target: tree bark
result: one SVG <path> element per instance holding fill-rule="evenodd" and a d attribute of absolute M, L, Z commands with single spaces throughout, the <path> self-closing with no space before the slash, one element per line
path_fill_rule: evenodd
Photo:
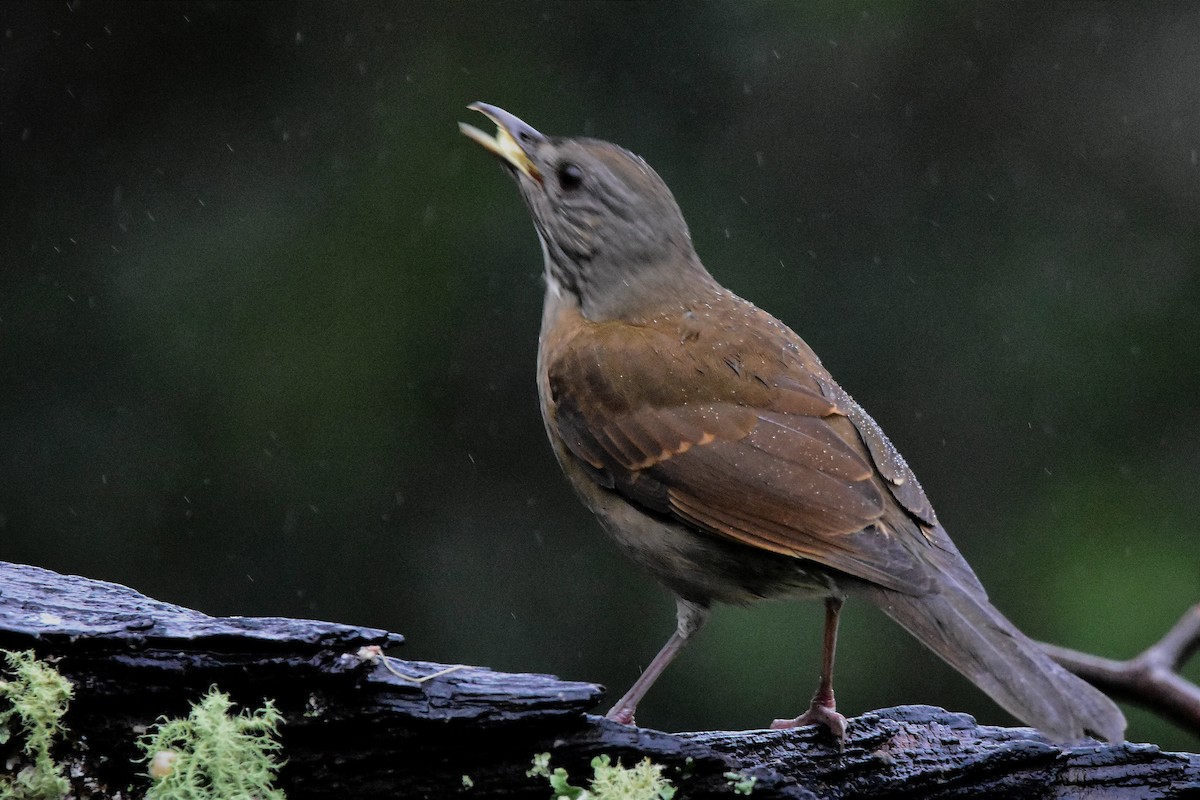
<path fill-rule="evenodd" d="M 59 756 L 75 765 L 71 776 L 80 797 L 137 796 L 150 784 L 134 741 L 159 715 L 180 716 L 213 683 L 247 708 L 271 698 L 286 718 L 280 732 L 285 762 L 278 781 L 290 798 L 427 797 L 550 798 L 546 779 L 525 775 L 535 753 L 550 752 L 553 766 L 566 767 L 576 785 L 586 785 L 590 759 L 603 753 L 629 766 L 645 757 L 665 766 L 681 798 L 735 797 L 733 773 L 754 781 L 753 798 L 941 798 L 1042 797 L 1165 798 L 1200 794 L 1200 755 L 1163 752 L 1153 745 L 1086 743 L 1058 746 L 1031 729 L 978 726 L 971 717 L 926 706 L 906 706 L 875 711 L 850 720 L 845 751 L 838 751 L 823 730 L 670 733 L 623 726 L 586 713 L 604 694 L 601 686 L 549 677 L 378 657 L 379 649 L 400 645 L 403 637 L 381 630 L 323 622 L 280 618 L 214 617 L 147 598 L 126 587 L 0 561 L 0 649 L 33 649 L 76 685 L 67 721 L 70 739 Z"/>

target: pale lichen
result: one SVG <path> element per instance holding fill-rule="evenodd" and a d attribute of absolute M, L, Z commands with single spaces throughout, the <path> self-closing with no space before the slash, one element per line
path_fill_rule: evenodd
<path fill-rule="evenodd" d="M 282 716 L 270 700 L 253 712 L 232 713 L 233 705 L 229 697 L 214 686 L 194 706 L 186 719 L 161 718 L 138 743 L 148 763 L 152 781 L 145 800 L 285 800 L 285 793 L 273 785 L 281 763 L 275 758 L 282 745 L 275 738 Z"/>
<path fill-rule="evenodd" d="M 670 780 L 663 775 L 664 766 L 652 763 L 647 757 L 630 769 L 625 767 L 619 761 L 614 765 L 608 755 L 601 755 L 592 759 L 590 763 L 593 773 L 586 788 L 570 784 L 570 775 L 561 767 L 550 770 L 550 753 L 542 753 L 534 756 L 532 768 L 525 773 L 531 777 L 543 777 L 547 779 L 557 800 L 672 800 L 676 791 Z"/>
<path fill-rule="evenodd" d="M 0 775 L 0 800 L 58 800 L 68 792 L 69 784 L 60 765 L 56 764 L 51 754 L 54 743 L 65 731 L 62 721 L 73 694 L 73 686 L 52 667 L 36 658 L 33 651 L 0 651 L 5 663 L 3 672 L 7 677 L 0 679 L 0 745 L 6 744 L 15 736 L 24 741 L 19 753 L 27 760 L 12 775 Z"/>

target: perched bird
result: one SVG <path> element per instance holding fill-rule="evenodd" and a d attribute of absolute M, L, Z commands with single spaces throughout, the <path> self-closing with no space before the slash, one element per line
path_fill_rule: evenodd
<path fill-rule="evenodd" d="M 575 491 L 629 558 L 671 590 L 677 598 L 677 630 L 608 717 L 631 724 L 637 704 L 670 661 L 703 625 L 714 602 L 741 604 L 779 596 L 824 598 L 826 615 L 821 679 L 809 709 L 796 718 L 774 721 L 776 729 L 821 722 L 844 741 L 846 720 L 836 712 L 832 682 L 838 615 L 845 597 L 861 597 L 873 603 L 1017 717 L 1063 742 L 1089 735 L 1120 741 L 1126 724 L 1122 713 L 1105 695 L 1060 667 L 990 604 L 983 587 L 945 532 L 913 473 L 873 419 L 838 385 L 805 342 L 777 319 L 721 286 L 700 263 L 678 204 L 663 181 L 639 156 L 595 138 L 548 137 L 499 107 L 471 104 L 498 126 L 494 137 L 463 123 L 462 132 L 499 158 L 515 180 L 532 216 L 544 253 L 545 296 L 536 377 L 545 427 L 558 461 Z"/>

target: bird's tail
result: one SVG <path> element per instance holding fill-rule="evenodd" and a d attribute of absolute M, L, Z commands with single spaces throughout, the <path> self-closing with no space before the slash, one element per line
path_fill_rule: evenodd
<path fill-rule="evenodd" d="M 1126 724 L 1123 714 L 1110 699 L 1094 687 L 1060 667 L 988 602 L 987 598 L 971 574 L 969 581 L 945 580 L 936 592 L 916 597 L 873 585 L 862 592 L 898 623 L 984 691 L 1004 709 L 1058 741 L 1071 741 L 1090 735 L 1109 741 L 1121 741 Z"/>

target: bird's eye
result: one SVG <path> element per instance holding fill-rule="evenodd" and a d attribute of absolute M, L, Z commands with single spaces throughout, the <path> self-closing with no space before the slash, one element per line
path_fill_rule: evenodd
<path fill-rule="evenodd" d="M 563 162 L 558 166 L 557 175 L 560 186 L 565 190 L 572 190 L 577 188 L 583 183 L 583 172 L 576 164 L 568 162 Z"/>

